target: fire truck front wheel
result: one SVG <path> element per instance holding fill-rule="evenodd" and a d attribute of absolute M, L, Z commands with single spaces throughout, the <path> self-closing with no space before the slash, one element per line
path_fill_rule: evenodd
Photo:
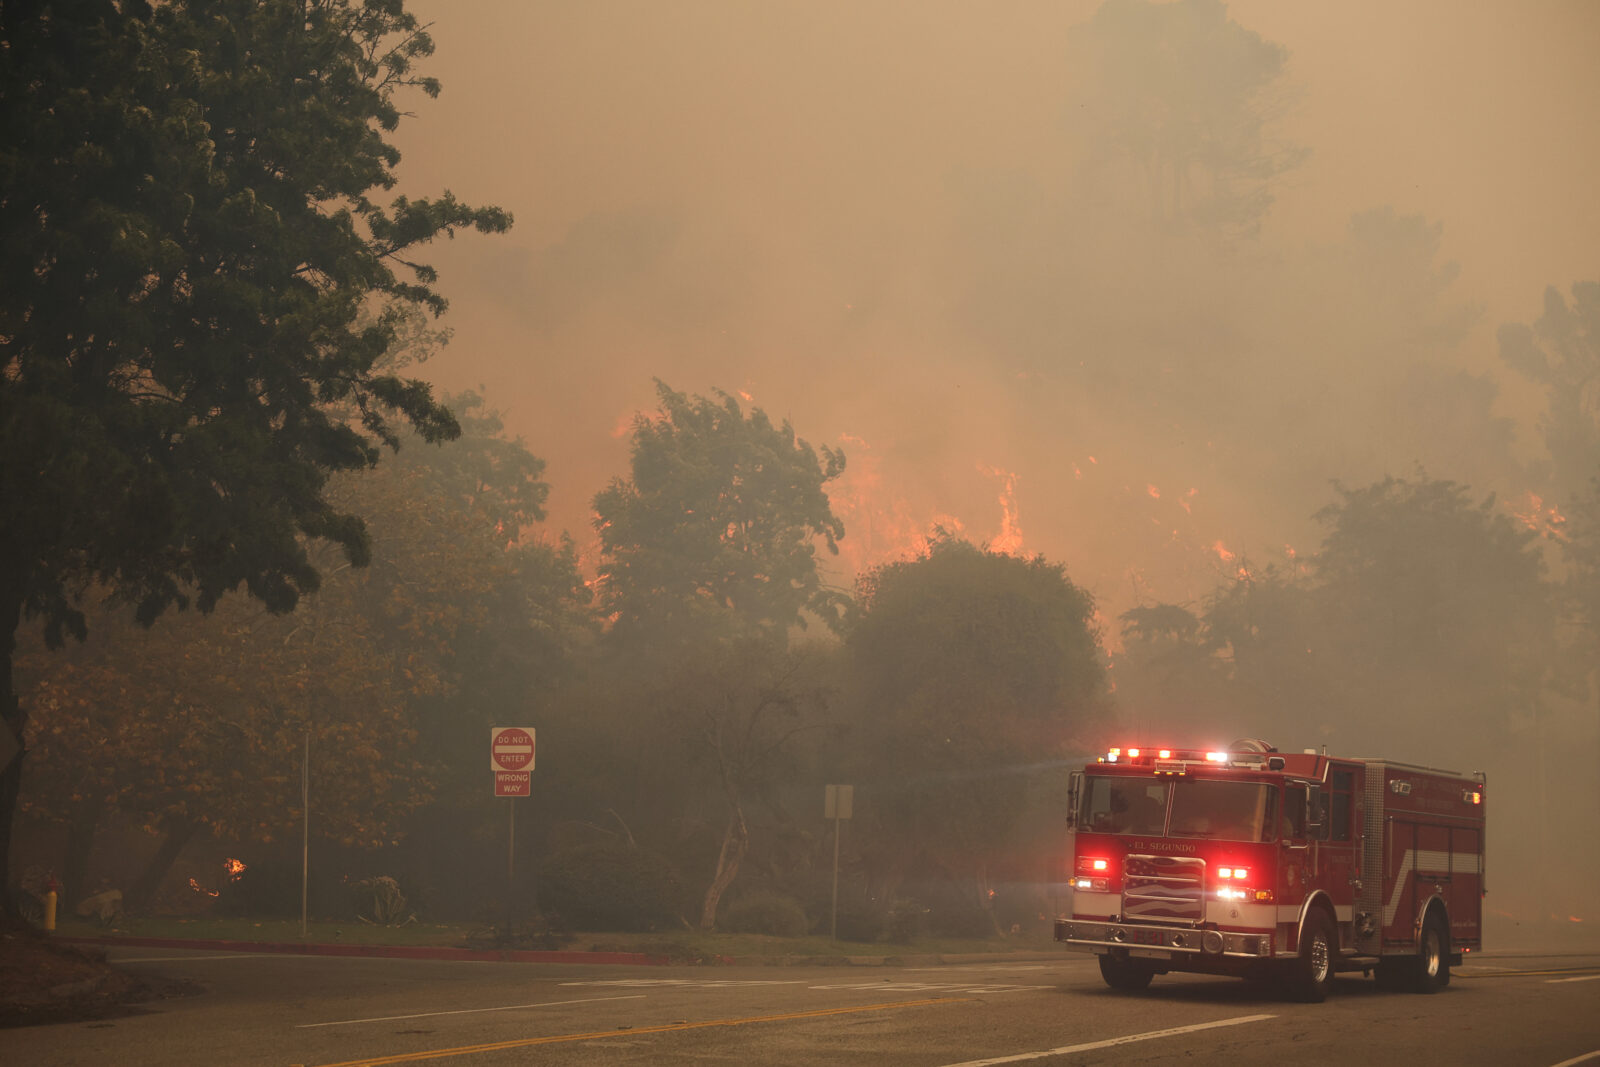
<path fill-rule="evenodd" d="M 1098 957 L 1101 974 L 1107 985 L 1116 990 L 1126 992 L 1137 992 L 1145 990 L 1149 985 L 1155 972 L 1153 967 L 1141 962 L 1107 953 Z"/>
<path fill-rule="evenodd" d="M 1336 948 L 1334 929 L 1324 912 L 1315 908 L 1306 915 L 1302 933 L 1299 957 L 1292 962 L 1292 978 L 1289 989 L 1297 1001 L 1319 1003 L 1325 999 L 1332 986 Z"/>

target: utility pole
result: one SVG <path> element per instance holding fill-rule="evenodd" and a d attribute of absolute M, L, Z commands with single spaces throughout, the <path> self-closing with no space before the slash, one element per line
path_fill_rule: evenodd
<path fill-rule="evenodd" d="M 840 822 L 852 818 L 853 798 L 853 785 L 826 785 L 825 790 L 825 817 L 834 821 L 834 846 L 830 935 L 832 940 L 837 940 L 838 890 L 840 845 Z"/>
<path fill-rule="evenodd" d="M 309 755 L 310 731 L 305 734 L 302 774 L 303 841 L 302 854 L 302 889 L 301 928 L 302 940 L 308 936 L 308 881 L 309 859 Z"/>

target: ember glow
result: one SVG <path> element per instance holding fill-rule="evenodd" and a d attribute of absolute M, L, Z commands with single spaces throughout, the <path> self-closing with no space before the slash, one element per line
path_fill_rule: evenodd
<path fill-rule="evenodd" d="M 1507 508 L 1520 524 L 1542 537 L 1564 543 L 1570 539 L 1564 529 L 1567 519 L 1556 506 L 1546 504 L 1543 498 L 1530 491 L 1525 494 L 1525 506 L 1519 508 L 1507 501 Z"/>

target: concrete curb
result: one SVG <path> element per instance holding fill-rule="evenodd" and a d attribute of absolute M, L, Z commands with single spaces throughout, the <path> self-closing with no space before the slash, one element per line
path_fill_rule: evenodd
<path fill-rule="evenodd" d="M 62 937 L 53 939 L 61 943 L 89 945 L 197 949 L 340 957 L 396 958 L 401 959 L 586 964 L 662 965 L 672 962 L 671 958 L 643 953 L 536 950 L 471 949 L 440 946 L 393 946 L 284 942 L 258 942 L 229 940 L 123 937 Z"/>
<path fill-rule="evenodd" d="M 67 944 L 270 953 L 297 955 L 463 961 L 609 965 L 694 965 L 908 967 L 1057 960 L 1065 954 L 1031 951 L 1008 953 L 924 954 L 857 956 L 716 956 L 700 960 L 687 960 L 646 953 L 611 951 L 471 949 L 441 946 L 402 946 L 136 937 L 59 937 L 52 940 Z"/>

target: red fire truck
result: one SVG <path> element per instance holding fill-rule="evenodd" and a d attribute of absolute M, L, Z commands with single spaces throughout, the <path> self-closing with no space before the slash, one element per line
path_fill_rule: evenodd
<path fill-rule="evenodd" d="M 1481 772 L 1472 776 L 1380 759 L 1342 759 L 1315 752 L 1281 754 L 1261 740 L 1244 740 L 1214 751 L 1140 747 L 1115 749 L 1071 777 L 1073 856 L 1070 915 L 1055 922 L 1055 940 L 1097 955 L 1104 980 L 1119 991 L 1143 990 L 1156 974 L 1185 971 L 1284 981 L 1299 1000 L 1321 1001 L 1336 971 L 1362 971 L 1386 986 L 1432 993 L 1444 987 L 1463 953 L 1481 949 L 1485 832 L 1485 780 Z"/>

